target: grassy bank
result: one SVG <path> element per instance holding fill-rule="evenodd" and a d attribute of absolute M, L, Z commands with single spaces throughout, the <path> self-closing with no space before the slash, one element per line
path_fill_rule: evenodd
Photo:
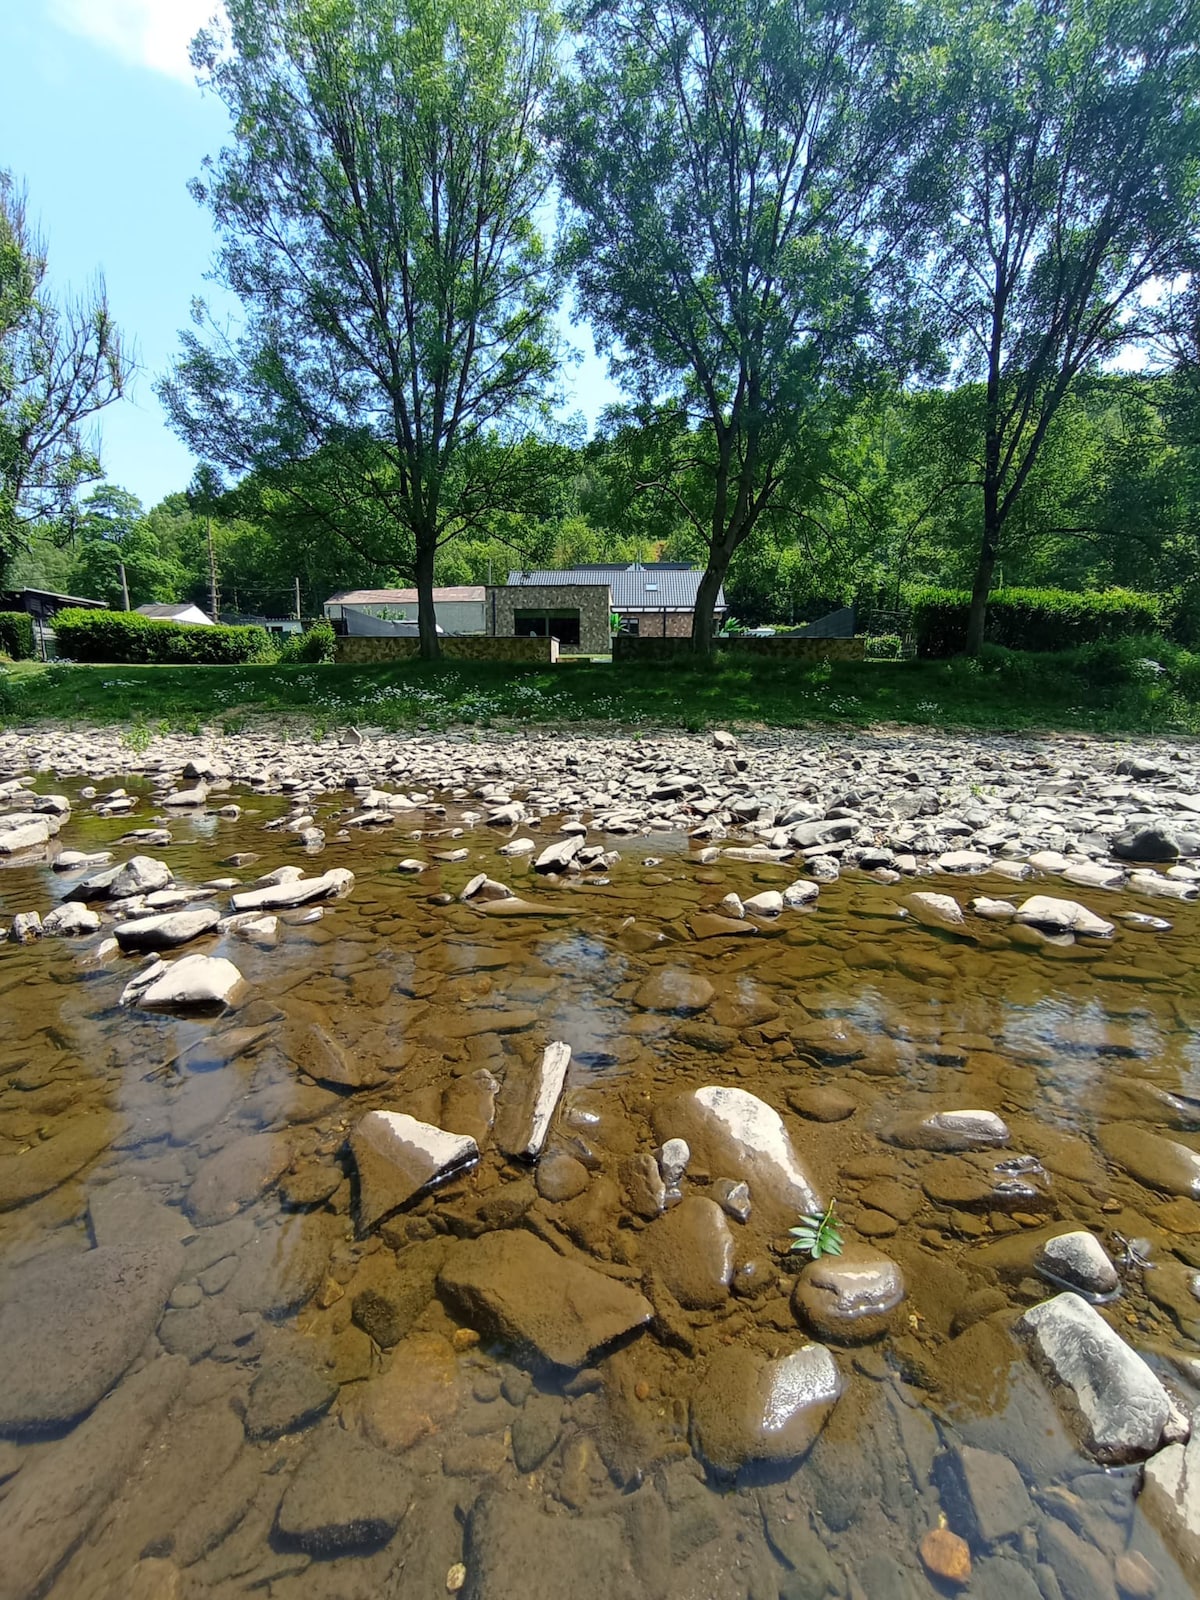
<path fill-rule="evenodd" d="M 145 741 L 154 730 L 198 731 L 207 724 L 235 732 L 259 718 L 309 734 L 352 724 L 384 728 L 592 723 L 627 728 L 659 726 L 695 729 L 739 723 L 779 727 L 897 723 L 940 729 L 1088 731 L 1102 733 L 1200 733 L 1192 656 L 1154 673 L 1128 652 L 1099 656 L 1095 650 L 1040 657 L 993 650 L 983 662 L 865 662 L 809 666 L 728 660 L 707 671 L 581 663 L 549 668 L 404 664 L 382 667 L 310 666 L 11 666 L 0 677 L 0 723 L 9 727 L 50 720 L 120 726 L 125 742 Z"/>

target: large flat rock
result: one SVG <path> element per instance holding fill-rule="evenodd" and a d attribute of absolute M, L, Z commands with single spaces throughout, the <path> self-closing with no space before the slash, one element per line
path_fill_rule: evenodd
<path fill-rule="evenodd" d="M 7 1211 L 50 1192 L 91 1162 L 108 1146 L 120 1126 L 108 1112 L 92 1112 L 72 1118 L 58 1133 L 16 1154 L 0 1156 L 0 1212 Z"/>
<path fill-rule="evenodd" d="M 0 1548 L 0 1600 L 26 1600 L 45 1594 L 72 1551 L 82 1542 L 115 1493 L 137 1465 L 143 1449 L 183 1385 L 189 1364 L 180 1357 L 161 1357 L 130 1377 L 65 1439 L 56 1442 L 24 1467 L 4 1498 Z"/>
<path fill-rule="evenodd" d="M 756 1214 L 776 1229 L 794 1224 L 800 1215 L 824 1210 L 815 1185 L 798 1158 L 781 1117 L 772 1107 L 743 1089 L 709 1085 L 677 1095 L 655 1107 L 652 1116 L 653 1129 L 660 1143 L 672 1138 L 684 1139 L 697 1159 L 713 1175 L 748 1182 Z"/>
<path fill-rule="evenodd" d="M 1051 1384 L 1056 1401 L 1076 1425 L 1086 1447 L 1102 1462 L 1114 1464 L 1142 1459 L 1157 1449 L 1171 1410 L 1170 1399 L 1152 1370 L 1110 1327 L 1089 1303 L 1073 1292 L 1065 1292 L 1029 1308 L 1015 1324 L 1015 1333 L 1028 1345 L 1034 1363 Z"/>
<path fill-rule="evenodd" d="M 204 907 L 191 911 L 178 911 L 138 918 L 118 925 L 113 932 L 122 950 L 155 951 L 179 946 L 215 929 L 220 919 L 215 907 Z"/>
<path fill-rule="evenodd" d="M 4 1352 L 4 1380 L 0 1387 L 0 1432 L 12 1434 L 50 1429 L 72 1422 L 95 1406 L 140 1353 L 157 1324 L 182 1264 L 181 1248 L 165 1244 L 154 1246 L 105 1246 L 87 1252 L 57 1251 L 16 1268 L 0 1284 L 0 1347 Z"/>
<path fill-rule="evenodd" d="M 1109 1123 L 1100 1130 L 1099 1140 L 1107 1156 L 1143 1185 L 1174 1195 L 1200 1198 L 1200 1155 L 1181 1143 L 1133 1123 Z"/>
<path fill-rule="evenodd" d="M 555 1365 L 574 1369 L 584 1365 L 590 1354 L 649 1321 L 653 1310 L 644 1296 L 581 1263 L 559 1255 L 550 1246 L 521 1229 L 491 1234 L 457 1245 L 439 1276 L 439 1290 L 458 1313 L 481 1332 L 500 1338 Z"/>

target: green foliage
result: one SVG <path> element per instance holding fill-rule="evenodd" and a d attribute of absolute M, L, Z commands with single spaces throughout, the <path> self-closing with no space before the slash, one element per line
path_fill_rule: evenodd
<path fill-rule="evenodd" d="M 126 359 L 100 283 L 89 299 L 56 303 L 48 289 L 46 247 L 26 218 L 25 198 L 7 172 L 0 170 L 0 577 L 13 557 L 26 548 L 33 529 L 51 529 L 60 537 L 70 531 L 79 487 L 100 477 L 100 464 L 84 428 L 95 414 L 123 394 L 128 378 Z"/>
<path fill-rule="evenodd" d="M 921 170 L 934 129 L 922 80 L 928 56 L 918 32 L 932 14 L 882 0 L 713 0 L 665 10 L 651 0 L 602 0 L 586 7 L 578 70 L 563 83 L 553 127 L 560 184 L 574 211 L 567 252 L 593 325 L 614 350 L 611 369 L 640 407 L 658 447 L 639 484 L 682 508 L 707 567 L 710 599 L 737 550 L 771 509 L 802 504 L 832 430 L 860 391 L 885 370 L 909 369 L 919 346 L 908 312 L 905 253 L 929 207 Z M 709 650 L 712 618 L 701 605 L 693 634 L 697 650 Z"/>
<path fill-rule="evenodd" d="M 493 511 L 521 502 L 523 461 L 509 448 L 520 423 L 549 413 L 560 345 L 553 321 L 560 289 L 541 231 L 549 178 L 536 133 L 541 104 L 556 69 L 557 19 L 543 0 L 226 0 L 227 24 L 198 37 L 193 59 L 230 114 L 234 135 L 192 191 L 212 209 L 223 239 L 219 276 L 242 303 L 241 331 L 235 341 L 198 306 L 196 331 L 184 333 L 182 357 L 160 391 L 174 425 L 199 457 L 237 475 L 251 469 L 292 500 L 313 537 L 340 537 L 368 561 L 397 567 L 429 594 L 437 548 Z M 430 615 L 422 617 L 422 649 L 437 653 Z"/>
<path fill-rule="evenodd" d="M 804 1214 L 800 1226 L 788 1229 L 794 1241 L 790 1247 L 790 1252 L 808 1254 L 813 1261 L 824 1255 L 840 1255 L 842 1251 L 842 1240 L 841 1225 L 835 1214 L 835 1202 L 831 1201 L 824 1213 Z"/>
<path fill-rule="evenodd" d="M 55 632 L 61 655 L 73 661 L 107 663 L 159 663 L 234 664 L 274 660 L 275 650 L 269 634 L 261 627 L 184 625 L 131 613 L 66 608 L 55 618 Z"/>
<path fill-rule="evenodd" d="M 294 633 L 285 637 L 278 650 L 277 661 L 279 665 L 289 665 L 332 662 L 335 654 L 336 638 L 332 625 L 327 620 L 319 620 L 303 633 Z"/>
<path fill-rule="evenodd" d="M 0 651 L 13 660 L 33 659 L 35 651 L 35 642 L 32 616 L 24 612 L 0 612 Z"/>
<path fill-rule="evenodd" d="M 987 641 L 1014 650 L 1041 652 L 1073 649 L 1092 641 L 1117 639 L 1124 635 L 1154 633 L 1159 626 L 1161 605 L 1156 597 L 1118 589 L 1080 594 L 1059 589 L 1013 589 L 997 590 L 990 601 L 987 623 Z M 918 654 L 924 657 L 944 657 L 958 654 L 965 648 L 970 597 L 969 592 L 933 589 L 918 590 L 911 599 Z"/>

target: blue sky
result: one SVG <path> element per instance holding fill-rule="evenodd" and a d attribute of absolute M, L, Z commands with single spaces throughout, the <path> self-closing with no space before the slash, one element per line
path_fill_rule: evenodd
<path fill-rule="evenodd" d="M 58 289 L 84 288 L 102 271 L 112 311 L 141 364 L 130 396 L 103 413 L 98 427 L 107 478 L 135 492 L 147 506 L 187 485 L 195 465 L 189 453 L 167 426 L 153 390 L 153 379 L 170 364 L 194 295 L 215 293 L 207 278 L 216 245 L 208 218 L 187 194 L 187 182 L 226 138 L 228 124 L 222 105 L 196 88 L 187 57 L 187 42 L 213 9 L 214 0 L 13 0 L 0 6 L 0 57 L 6 64 L 4 96 L 0 96 L 0 164 L 28 186 L 30 212 L 48 241 L 51 279 Z M 571 336 L 586 358 L 567 376 L 568 410 L 582 410 L 590 423 L 615 394 L 586 329 L 574 329 Z"/>

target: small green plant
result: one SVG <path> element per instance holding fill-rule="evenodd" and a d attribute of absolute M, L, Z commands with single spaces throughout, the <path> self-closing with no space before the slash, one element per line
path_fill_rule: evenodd
<path fill-rule="evenodd" d="M 148 749 L 152 738 L 152 732 L 145 722 L 139 719 L 121 734 L 121 743 L 133 753 L 142 754 Z"/>
<path fill-rule="evenodd" d="M 841 1225 L 835 1214 L 836 1202 L 832 1200 L 823 1214 L 814 1213 L 802 1216 L 800 1225 L 789 1230 L 794 1240 L 789 1250 L 794 1253 L 805 1253 L 815 1260 L 824 1255 L 840 1255 L 842 1251 L 842 1240 Z"/>

